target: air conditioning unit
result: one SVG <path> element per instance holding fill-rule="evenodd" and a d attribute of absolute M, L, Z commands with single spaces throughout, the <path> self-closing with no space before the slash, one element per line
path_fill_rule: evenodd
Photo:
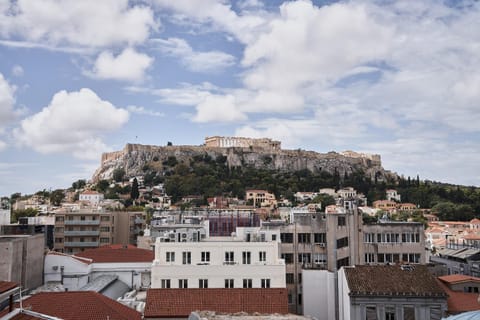
<path fill-rule="evenodd" d="M 56 271 L 58 270 L 58 266 L 52 266 L 52 268 L 55 272 Z"/>
<path fill-rule="evenodd" d="M 321 247 L 325 247 L 327 245 L 324 243 L 319 243 L 320 248 Z"/>

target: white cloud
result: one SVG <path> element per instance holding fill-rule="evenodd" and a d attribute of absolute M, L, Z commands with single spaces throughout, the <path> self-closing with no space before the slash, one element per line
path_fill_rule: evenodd
<path fill-rule="evenodd" d="M 0 72 L 0 133 L 2 132 L 2 128 L 15 118 L 15 113 L 14 108 L 15 99 L 14 97 L 15 87 L 9 84 L 2 74 Z"/>
<path fill-rule="evenodd" d="M 86 75 L 101 79 L 110 79 L 128 81 L 141 81 L 144 79 L 146 70 L 151 66 L 154 59 L 145 54 L 136 52 L 133 48 L 126 48 L 121 53 L 116 56 L 114 56 L 111 52 L 107 51 L 102 52 L 97 58 L 92 71 L 85 72 Z"/>
<path fill-rule="evenodd" d="M 239 15 L 232 9 L 230 5 L 221 0 L 207 0 L 201 1 L 179 0 L 174 1 L 166 0 L 154 0 L 154 2 L 160 9 L 168 9 L 174 12 L 174 18 L 178 21 L 192 21 L 201 23 L 205 25 L 210 25 L 216 30 L 221 30 L 233 35 L 243 43 L 247 43 L 256 37 L 256 30 L 261 29 L 266 21 L 265 17 L 267 13 L 260 11 L 243 15 Z"/>
<path fill-rule="evenodd" d="M 12 72 L 11 70 L 12 75 L 16 77 L 20 77 L 24 75 L 24 69 L 19 65 L 14 65 L 12 68 Z"/>
<path fill-rule="evenodd" d="M 3 0 L 0 9 L 0 35 L 9 39 L 21 39 L 34 43 L 46 43 L 53 46 L 68 45 L 84 47 L 103 47 L 115 45 L 131 45 L 144 42 L 148 37 L 151 30 L 158 28 L 158 22 L 155 21 L 153 11 L 148 7 L 141 5 L 131 5 L 128 0 L 104 0 L 100 1 L 90 0 L 77 1 L 73 0 L 45 0 L 39 1 L 21 0 L 15 1 Z"/>
<path fill-rule="evenodd" d="M 14 131 L 14 135 L 22 145 L 26 145 L 41 153 L 66 153 L 82 159 L 97 159 L 101 153 L 109 149 L 102 140 L 101 135 L 118 129 L 128 121 L 129 115 L 128 111 L 116 107 L 109 102 L 101 99 L 92 90 L 84 88 L 79 91 L 72 92 L 60 91 L 54 95 L 49 105 L 37 113 L 23 120 L 19 128 Z"/>
<path fill-rule="evenodd" d="M 163 117 L 164 115 L 164 113 L 159 112 L 151 110 L 145 109 L 144 107 L 131 105 L 129 106 L 127 106 L 127 110 L 132 113 L 136 113 L 136 114 L 152 116 L 159 117 Z"/>
<path fill-rule="evenodd" d="M 235 105 L 235 98 L 231 95 L 226 95 L 222 96 L 216 95 L 212 95 L 206 97 L 202 102 L 197 105 L 197 113 L 192 120 L 196 122 L 228 122 L 241 121 L 246 120 L 246 116 L 237 109 Z"/>
<path fill-rule="evenodd" d="M 200 52 L 194 51 L 190 45 L 185 40 L 178 38 L 168 38 L 167 40 L 161 39 L 153 39 L 152 42 L 159 46 L 160 50 L 168 55 L 178 57 L 184 66 L 188 69 L 195 72 L 213 72 L 221 70 L 231 66 L 235 63 L 235 57 L 229 54 L 219 51 L 210 51 Z"/>

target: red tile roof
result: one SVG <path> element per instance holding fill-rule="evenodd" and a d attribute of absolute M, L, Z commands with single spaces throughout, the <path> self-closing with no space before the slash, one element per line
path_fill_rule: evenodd
<path fill-rule="evenodd" d="M 450 275 L 442 276 L 438 277 L 438 279 L 445 283 L 452 284 L 458 283 L 471 281 L 474 282 L 480 282 L 480 278 L 476 277 L 469 276 L 465 275 L 457 274 L 454 274 Z"/>
<path fill-rule="evenodd" d="M 446 284 L 439 280 L 438 283 L 445 291 L 449 296 L 447 300 L 448 310 L 448 314 L 455 314 L 468 311 L 480 310 L 480 305 L 478 301 L 479 295 L 478 293 L 470 293 L 458 291 L 454 291 L 449 288 Z"/>
<path fill-rule="evenodd" d="M 153 262 L 154 258 L 154 251 L 145 249 L 141 249 L 131 245 L 126 246 L 120 245 L 108 245 L 97 248 L 86 250 L 82 252 L 76 254 L 77 257 L 92 259 L 94 263 L 118 263 L 141 262 Z"/>
<path fill-rule="evenodd" d="M 4 281 L 0 281 L 0 294 L 8 291 L 17 287 L 18 287 L 18 284 L 14 282 Z"/>
<path fill-rule="evenodd" d="M 350 291 L 350 296 L 400 296 L 427 297 L 446 297 L 445 291 L 440 287 L 435 278 L 429 271 L 425 265 L 409 265 L 411 268 L 403 270 L 400 265 L 377 265 L 373 266 L 363 265 L 344 268 L 346 277 Z"/>
<path fill-rule="evenodd" d="M 32 311 L 60 318 L 66 320 L 81 320 L 85 319 L 94 320 L 103 320 L 107 319 L 114 320 L 140 320 L 142 315 L 138 312 L 101 294 L 91 291 L 70 291 L 68 292 L 44 292 L 38 293 L 28 298 L 23 301 L 23 308 L 32 310 Z M 24 319 L 36 319 L 23 315 L 19 315 L 19 318 L 14 318 L 15 320 Z"/>
<path fill-rule="evenodd" d="M 221 288 L 201 289 L 191 288 L 193 289 L 149 289 L 147 292 L 147 299 L 144 314 L 145 318 L 172 317 L 187 317 L 193 311 L 212 311 L 224 313 L 235 313 L 240 312 L 269 314 L 273 313 L 288 314 L 287 288 L 277 288 L 261 289 L 257 288 L 247 289 L 225 289 Z"/>

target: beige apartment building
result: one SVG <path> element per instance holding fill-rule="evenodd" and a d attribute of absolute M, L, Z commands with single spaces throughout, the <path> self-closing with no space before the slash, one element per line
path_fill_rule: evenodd
<path fill-rule="evenodd" d="M 278 221 L 263 222 L 261 227 L 269 229 L 280 228 L 280 247 L 281 257 L 285 260 L 286 270 L 286 282 L 288 293 L 289 312 L 297 314 L 303 314 L 303 295 L 302 270 L 325 270 L 334 271 L 338 270 L 343 266 L 348 266 L 368 264 L 384 264 L 398 262 L 425 263 L 425 241 L 422 223 L 402 223 L 388 222 L 363 225 L 362 216 L 358 211 L 354 200 L 347 200 L 340 206 L 331 207 L 326 213 L 309 212 L 305 210 L 292 213 L 290 223 Z"/>
<path fill-rule="evenodd" d="M 146 213 L 141 212 L 106 211 L 88 208 L 90 209 L 68 210 L 56 211 L 55 216 L 54 243 L 54 250 L 57 251 L 72 254 L 80 252 L 86 249 L 95 248 L 103 245 L 118 244 L 136 244 L 136 238 L 145 228 Z"/>

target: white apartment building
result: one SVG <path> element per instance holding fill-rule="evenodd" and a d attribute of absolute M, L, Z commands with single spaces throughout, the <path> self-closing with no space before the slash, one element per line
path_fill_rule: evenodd
<path fill-rule="evenodd" d="M 79 194 L 79 201 L 84 201 L 88 202 L 92 205 L 97 205 L 102 201 L 104 200 L 104 195 L 101 193 L 95 191 L 89 190 L 87 190 Z"/>
<path fill-rule="evenodd" d="M 401 195 L 397 193 L 398 192 L 394 189 L 387 189 L 386 192 L 386 198 L 387 200 L 401 202 Z"/>
<path fill-rule="evenodd" d="M 155 258 L 152 268 L 152 283 L 151 288 L 286 288 L 284 260 L 279 258 L 279 240 L 277 236 L 271 241 L 272 235 L 257 236 L 259 237 L 249 236 L 249 242 L 236 238 L 211 238 L 205 241 L 197 242 L 161 242 L 157 239 L 155 250 Z"/>

